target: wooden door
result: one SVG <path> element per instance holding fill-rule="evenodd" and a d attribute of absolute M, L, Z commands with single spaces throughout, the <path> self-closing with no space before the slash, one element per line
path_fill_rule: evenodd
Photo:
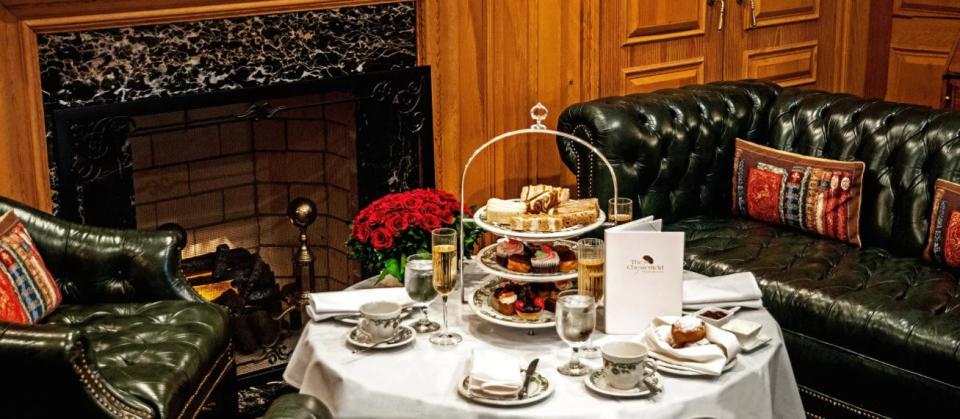
<path fill-rule="evenodd" d="M 666 88 L 719 80 L 722 75 L 722 33 L 718 31 L 720 0 L 605 0 L 601 2 L 600 19 L 601 25 L 600 44 L 600 93 L 604 96 L 646 92 Z"/>
<path fill-rule="evenodd" d="M 829 90 L 835 89 L 837 55 L 835 50 L 837 5 L 837 0 L 727 0 L 729 29 L 725 38 L 724 79 L 762 79 L 774 82 L 786 87 L 799 87 Z"/>
<path fill-rule="evenodd" d="M 939 107 L 942 99 L 943 76 L 946 71 L 951 51 L 960 38 L 960 0 L 896 0 L 893 6 L 885 98 L 892 101 Z"/>

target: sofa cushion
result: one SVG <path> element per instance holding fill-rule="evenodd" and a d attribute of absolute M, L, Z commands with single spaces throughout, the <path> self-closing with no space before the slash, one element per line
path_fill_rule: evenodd
<path fill-rule="evenodd" d="M 64 305 L 49 317 L 46 322 L 72 326 L 82 331 L 88 339 L 99 369 L 104 378 L 118 389 L 149 404 L 163 417 L 180 411 L 192 394 L 200 385 L 214 363 L 227 347 L 227 316 L 224 310 L 212 304 L 184 301 L 160 301 L 149 303 L 86 305 Z"/>
<path fill-rule="evenodd" d="M 957 275 L 916 258 L 895 257 L 882 248 L 860 248 L 797 231 L 750 220 L 735 218 L 696 217 L 682 220 L 664 229 L 686 232 L 685 261 L 688 269 L 709 275 L 718 275 L 747 271 L 755 273 L 763 293 L 764 305 L 784 328 L 953 384 L 960 384 L 960 293 Z"/>
<path fill-rule="evenodd" d="M 34 324 L 55 310 L 62 302 L 62 295 L 56 282 L 44 263 L 33 241 L 14 212 L 8 210 L 0 218 L 0 321 L 24 324 Z"/>
<path fill-rule="evenodd" d="M 927 245 L 924 251 L 924 260 L 939 263 L 954 268 L 960 268 L 960 184 L 949 182 L 939 178 L 935 184 L 933 206 L 930 222 Z"/>
<path fill-rule="evenodd" d="M 861 201 L 861 189 L 864 166 L 863 162 L 848 162 L 817 158 L 781 151 L 738 139 L 735 150 L 732 188 L 733 200 L 733 212 L 773 224 L 789 226 L 823 236 L 833 238 L 860 246 L 859 224 Z"/>

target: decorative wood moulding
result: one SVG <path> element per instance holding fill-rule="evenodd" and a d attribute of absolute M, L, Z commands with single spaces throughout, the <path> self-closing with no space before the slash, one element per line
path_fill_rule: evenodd
<path fill-rule="evenodd" d="M 664 88 L 674 88 L 686 85 L 704 83 L 704 59 L 700 57 L 686 60 L 675 61 L 645 66 L 627 68 L 623 70 L 623 80 L 622 93 L 627 94 L 649 92 Z"/>
<path fill-rule="evenodd" d="M 960 3 L 956 0 L 895 0 L 893 12 L 894 15 L 911 17 L 912 16 L 944 17 L 945 16 L 960 17 Z"/>
<path fill-rule="evenodd" d="M 818 48 L 817 41 L 806 42 L 744 51 L 743 62 L 743 71 L 742 78 L 762 79 L 777 83 L 785 87 L 797 86 L 815 83 L 817 79 L 817 62 Z"/>
<path fill-rule="evenodd" d="M 821 0 L 799 0 L 790 2 L 778 1 L 753 0 L 755 1 L 757 28 L 819 19 L 820 15 L 820 8 Z M 751 28 L 751 19 L 748 3 L 751 0 L 746 0 L 742 6 L 744 19 L 744 28 Z"/>
<path fill-rule="evenodd" d="M 37 33 L 63 32 L 179 22 L 216 19 L 266 14 L 273 14 L 322 9 L 397 2 L 401 0 L 263 0 L 255 1 L 191 0 L 131 0 L 109 1 L 48 0 L 39 2 L 24 0 L 0 0 L 2 4 L 26 26 Z"/>
<path fill-rule="evenodd" d="M 669 2 L 652 2 L 641 0 L 622 0 L 621 10 L 626 10 L 622 23 L 626 37 L 623 45 L 627 45 L 700 35 L 705 34 L 706 11 L 707 13 L 706 1 L 679 1 L 671 3 L 669 8 L 665 6 Z"/>

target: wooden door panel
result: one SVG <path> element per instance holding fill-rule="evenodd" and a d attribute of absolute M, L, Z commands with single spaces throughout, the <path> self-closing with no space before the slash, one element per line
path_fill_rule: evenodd
<path fill-rule="evenodd" d="M 647 42 L 699 35 L 703 35 L 705 31 L 707 9 L 706 0 L 621 0 L 622 7 L 626 12 L 626 44 Z"/>
<path fill-rule="evenodd" d="M 621 95 L 718 80 L 722 77 L 723 55 L 723 33 L 717 30 L 719 15 L 719 1 L 710 6 L 706 0 L 603 0 L 600 7 L 600 22 L 607 23 L 601 27 L 600 56 L 600 95 Z"/>
<path fill-rule="evenodd" d="M 894 9 L 894 14 L 913 15 L 930 15 L 934 16 L 948 14 L 954 16 L 960 16 L 960 3 L 956 0 L 895 0 Z"/>
<path fill-rule="evenodd" d="M 625 94 L 652 92 L 659 89 L 680 87 L 691 84 L 704 83 L 704 61 L 702 57 L 686 60 L 669 62 L 645 66 L 632 67 L 623 70 L 624 85 L 622 89 Z"/>
<path fill-rule="evenodd" d="M 754 0 L 756 15 L 756 22 L 758 27 L 770 26 L 803 21 L 819 19 L 820 4 L 821 0 Z M 751 17 L 748 12 L 744 17 L 745 21 L 745 27 L 751 27 Z M 750 0 L 744 0 L 742 7 L 749 8 L 749 4 Z"/>
<path fill-rule="evenodd" d="M 724 79 L 750 78 L 767 80 L 788 87 L 798 87 L 834 90 L 835 72 L 831 70 L 837 61 L 835 46 L 838 0 L 754 0 L 757 14 L 757 25 L 753 26 L 749 0 L 743 0 L 742 5 L 736 1 L 728 1 L 728 9 L 734 18 L 730 20 L 730 29 L 724 40 L 725 44 Z"/>
<path fill-rule="evenodd" d="M 891 48 L 888 71 L 887 99 L 893 101 L 939 107 L 941 86 L 939 82 L 945 70 L 950 52 L 928 50 Z"/>
<path fill-rule="evenodd" d="M 815 83 L 817 79 L 817 64 L 818 42 L 814 41 L 744 51 L 744 57 L 742 78 L 762 79 L 774 82 L 785 87 L 789 87 Z"/>

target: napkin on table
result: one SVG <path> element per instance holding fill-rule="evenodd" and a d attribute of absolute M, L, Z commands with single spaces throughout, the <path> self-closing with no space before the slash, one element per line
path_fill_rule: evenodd
<path fill-rule="evenodd" d="M 683 296 L 683 308 L 690 310 L 700 309 L 710 306 L 729 307 L 738 306 L 752 308 L 762 308 L 761 291 L 753 274 L 749 272 L 744 272 L 715 277 L 698 277 L 691 275 L 685 275 L 682 282 Z"/>
<path fill-rule="evenodd" d="M 357 290 L 311 293 L 309 297 L 309 306 L 307 311 L 313 321 L 320 321 L 342 315 L 357 314 L 361 305 L 375 301 L 386 301 L 395 302 L 405 307 L 414 304 L 408 295 L 405 288 L 378 288 Z"/>
<path fill-rule="evenodd" d="M 516 395 L 522 387 L 524 378 L 521 363 L 519 359 L 502 352 L 486 349 L 473 349 L 467 370 L 469 375 L 468 390 L 473 394 L 500 397 Z"/>
<path fill-rule="evenodd" d="M 662 316 L 654 319 L 651 326 L 647 328 L 639 339 L 650 351 L 651 356 L 658 360 L 696 372 L 712 375 L 720 375 L 725 365 L 731 360 L 736 357 L 740 350 L 740 345 L 736 335 L 705 323 L 707 333 L 706 338 L 711 344 L 681 348 L 672 348 L 663 336 L 669 336 L 671 325 L 680 317 L 672 316 Z"/>

